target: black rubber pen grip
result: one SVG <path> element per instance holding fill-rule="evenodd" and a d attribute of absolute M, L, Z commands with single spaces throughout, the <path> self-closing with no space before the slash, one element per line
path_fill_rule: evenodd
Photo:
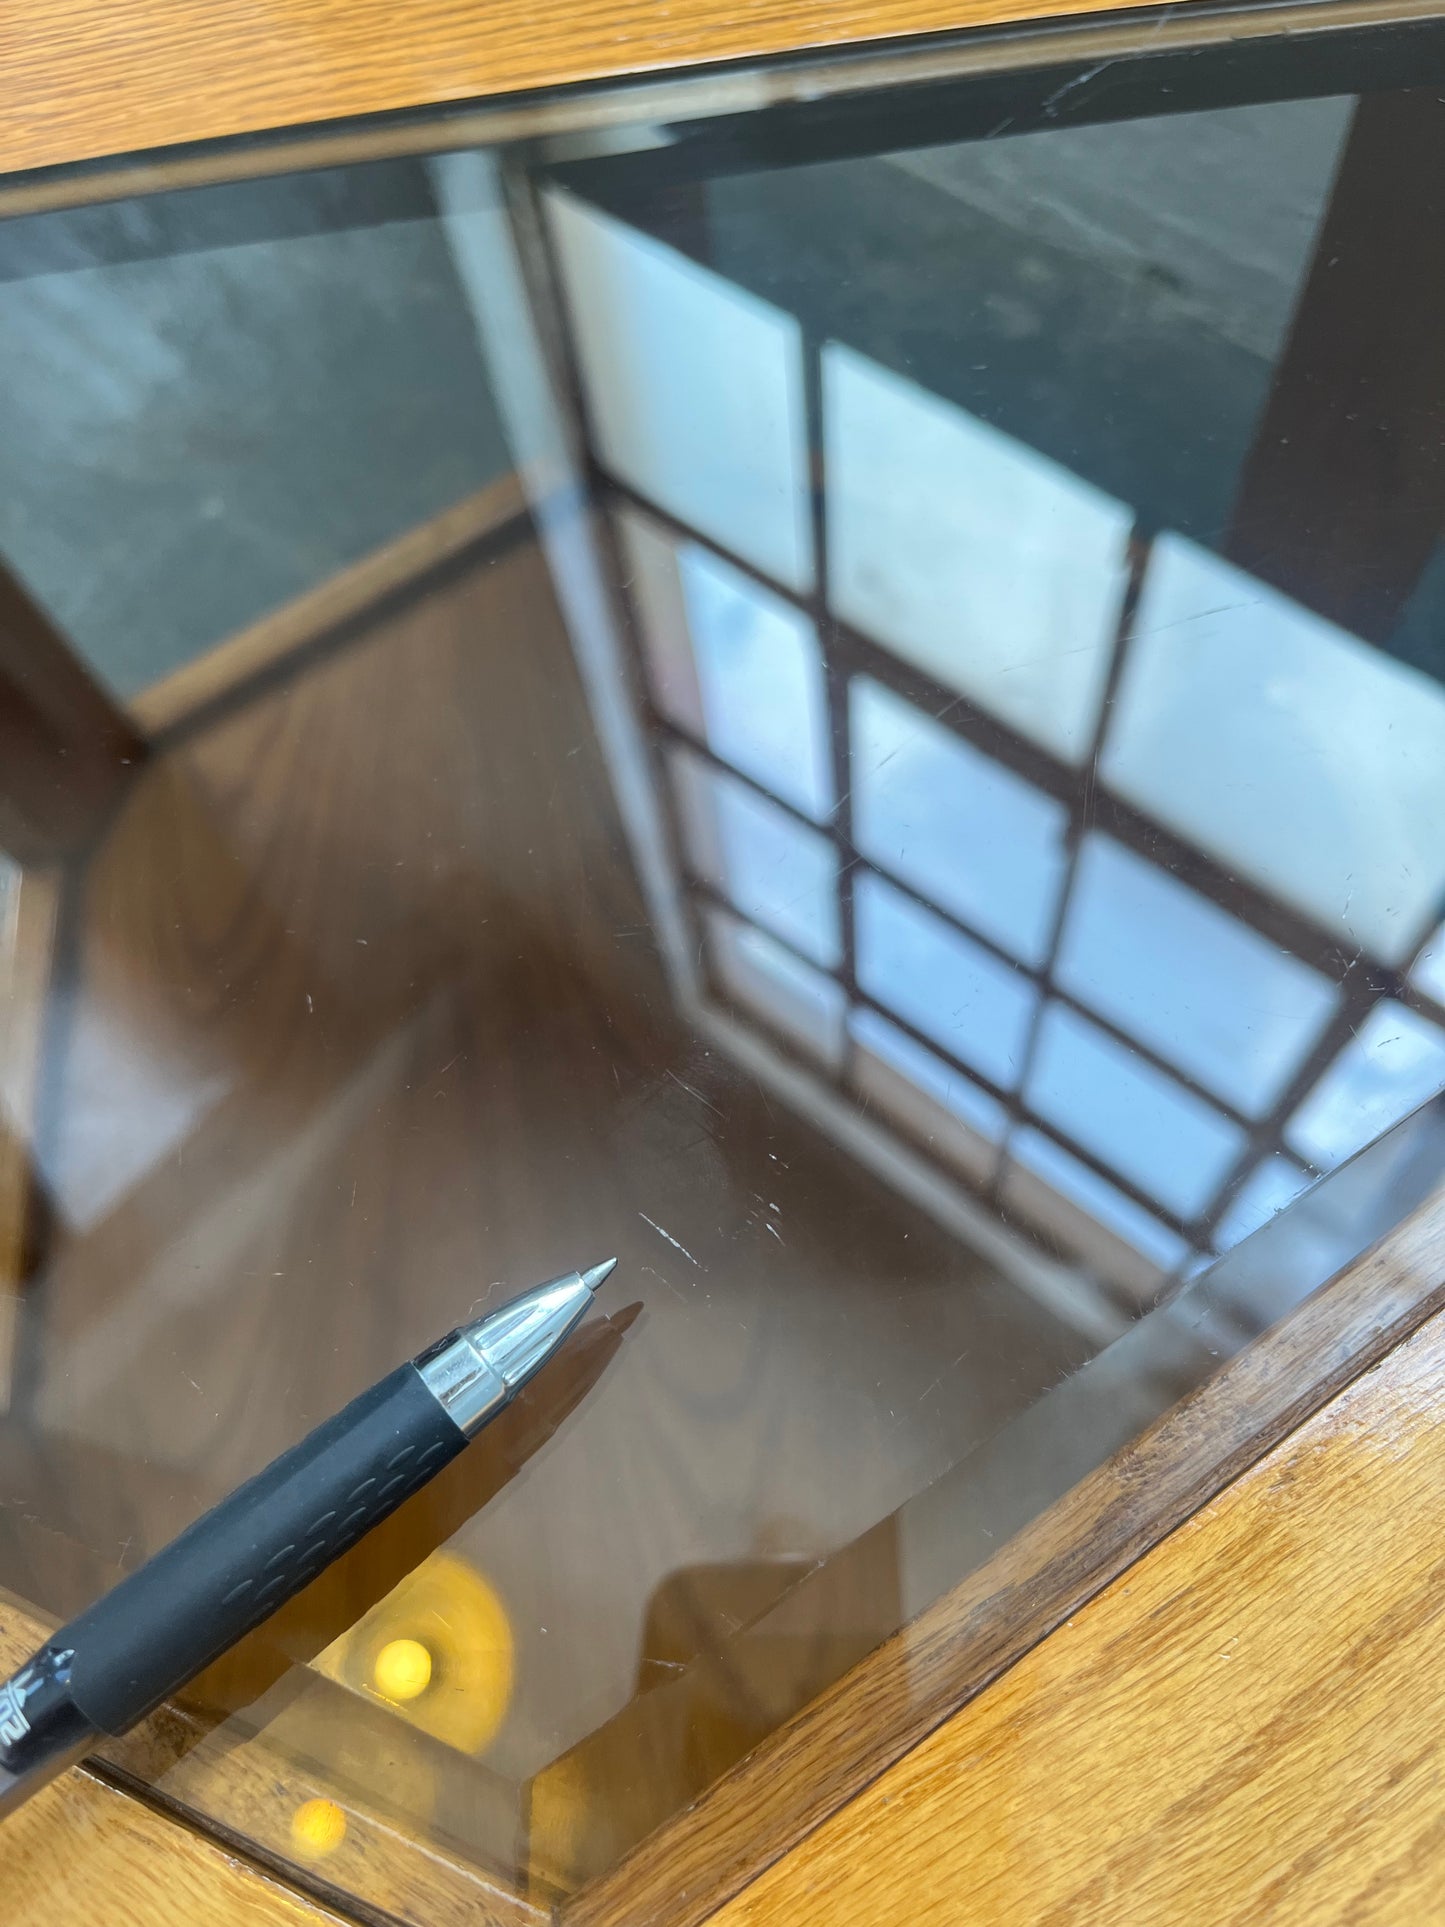
<path fill-rule="evenodd" d="M 465 1437 L 409 1362 L 390 1374 L 228 1497 L 48 1642 L 52 1648 L 71 1648 L 70 1694 L 78 1710 L 99 1730 L 118 1736 L 270 1614 L 465 1447 Z"/>

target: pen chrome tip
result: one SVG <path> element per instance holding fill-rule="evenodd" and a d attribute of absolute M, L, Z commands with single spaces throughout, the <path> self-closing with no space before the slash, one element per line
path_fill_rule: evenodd
<path fill-rule="evenodd" d="M 615 1256 L 590 1267 L 581 1273 L 582 1281 L 594 1295 L 614 1270 L 618 1261 Z"/>
<path fill-rule="evenodd" d="M 594 1294 L 618 1262 L 613 1258 L 582 1271 L 576 1269 L 521 1294 L 485 1317 L 461 1327 L 413 1362 L 426 1385 L 461 1430 L 469 1437 L 540 1369 L 591 1309 Z"/>

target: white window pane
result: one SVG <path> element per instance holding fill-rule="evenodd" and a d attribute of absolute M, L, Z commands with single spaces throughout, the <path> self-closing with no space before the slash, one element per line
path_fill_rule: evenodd
<path fill-rule="evenodd" d="M 655 240 L 555 189 L 546 196 L 597 454 L 619 479 L 789 587 L 804 590 L 812 583 L 802 382 L 801 333 L 795 320 Z"/>
<path fill-rule="evenodd" d="M 805 814 L 820 821 L 832 808 L 833 794 L 822 657 L 811 622 L 793 606 L 697 543 L 676 541 L 645 516 L 625 509 L 617 518 L 654 695 L 661 712 L 699 737 L 720 757 Z"/>
<path fill-rule="evenodd" d="M 1243 1134 L 1235 1125 L 1074 1012 L 1053 1003 L 1044 1013 L 1040 1042 L 1026 1094 L 1030 1107 L 1042 1118 L 1185 1220 L 1204 1210 L 1243 1147 Z"/>
<path fill-rule="evenodd" d="M 1027 979 L 876 876 L 864 872 L 855 883 L 856 962 L 858 982 L 869 995 L 1001 1087 L 1012 1088 L 1018 1081 L 1036 992 Z"/>
<path fill-rule="evenodd" d="M 1190 1255 L 1191 1246 L 1181 1237 L 1044 1134 L 1024 1125 L 1015 1133 L 1009 1144 L 1009 1164 L 1020 1166 L 1095 1223 L 1132 1248 L 1164 1273 L 1176 1269 Z M 1036 1214 L 1040 1203 L 1033 1190 L 1020 1185 L 1011 1167 L 1004 1195 Z"/>
<path fill-rule="evenodd" d="M 862 853 L 1026 962 L 1040 963 L 1045 956 L 1064 871 L 1067 809 L 961 739 L 940 723 L 868 678 L 855 678 L 849 692 L 854 839 Z"/>
<path fill-rule="evenodd" d="M 1056 977 L 1062 986 L 1244 1112 L 1267 1109 L 1310 1048 L 1338 999 L 1329 982 L 1157 867 L 1100 835 L 1085 839 L 1061 945 Z"/>
<path fill-rule="evenodd" d="M 836 1069 L 841 1056 L 844 996 L 837 982 L 809 966 L 765 934 L 712 907 L 706 918 L 712 964 L 720 985 L 739 1004 L 751 1010 L 773 1028 Z"/>
<path fill-rule="evenodd" d="M 759 923 L 820 964 L 835 965 L 840 955 L 836 860 L 832 844 L 735 778 L 712 769 L 688 752 L 679 750 L 671 758 L 688 852 L 697 874 L 727 897 L 749 920 Z"/>
<path fill-rule="evenodd" d="M 1216 1227 L 1214 1242 L 1216 1250 L 1222 1253 L 1229 1250 L 1276 1215 L 1304 1191 L 1312 1179 L 1290 1159 L 1274 1153 L 1259 1165 L 1240 1188 Z"/>
<path fill-rule="evenodd" d="M 1358 1031 L 1301 1104 L 1285 1135 L 1291 1146 L 1321 1169 L 1328 1169 L 1374 1139 L 1445 1086 L 1445 1032 L 1396 1001 L 1378 1003 Z"/>
<path fill-rule="evenodd" d="M 1107 783 L 1182 835 L 1310 916 L 1333 934 L 1389 962 L 1402 962 L 1445 887 L 1445 690 L 1426 676 L 1355 639 L 1183 538 L 1167 535 L 1154 544 L 1102 763 Z"/>
<path fill-rule="evenodd" d="M 1130 510 L 1057 464 L 942 399 L 832 343 L 824 350 L 824 405 L 832 603 L 838 615 L 1067 760 L 1079 761 L 1089 748 L 1108 667 L 1125 583 Z"/>
<path fill-rule="evenodd" d="M 852 1071 L 854 1086 L 872 1111 L 884 1113 L 980 1183 L 992 1175 L 1007 1117 L 1004 1107 L 955 1067 L 947 1064 L 871 1009 L 855 1006 L 848 1020 L 854 1043 Z"/>
<path fill-rule="evenodd" d="M 679 570 L 678 546 L 652 519 L 626 507 L 614 516 L 630 593 L 637 615 L 649 686 L 659 712 L 700 740 L 709 740 L 699 676 Z"/>
<path fill-rule="evenodd" d="M 1419 990 L 1439 1003 L 1445 1006 L 1445 926 L 1441 927 L 1421 953 L 1411 972 L 1411 981 Z"/>
<path fill-rule="evenodd" d="M 697 661 L 708 740 L 717 754 L 811 817 L 822 818 L 833 804 L 822 663 L 812 624 L 793 608 L 702 548 L 689 544 L 680 554 L 683 592 Z"/>

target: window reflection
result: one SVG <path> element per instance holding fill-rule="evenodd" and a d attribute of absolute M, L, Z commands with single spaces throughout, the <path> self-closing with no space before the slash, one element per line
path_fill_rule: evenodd
<path fill-rule="evenodd" d="M 997 1146 L 1005 1134 L 1009 1116 L 1006 1106 L 958 1069 L 870 1007 L 860 1005 L 850 1014 L 850 1030 L 856 1048 L 854 1074 L 860 1089 L 881 1099 L 917 1128 L 933 1129 L 941 1114 L 957 1121 L 986 1146 Z M 979 1161 L 991 1164 L 991 1153 L 985 1152 Z M 877 1067 L 885 1068 L 891 1075 L 880 1078 Z"/>
<path fill-rule="evenodd" d="M 1298 1196 L 1311 1181 L 1302 1168 L 1283 1155 L 1275 1154 L 1266 1158 L 1258 1165 L 1227 1207 L 1215 1229 L 1214 1244 L 1219 1252 L 1228 1250 L 1268 1221 Z"/>
<path fill-rule="evenodd" d="M 1353 947 L 1396 965 L 1408 959 L 1445 889 L 1445 690 L 1423 673 L 1387 657 L 1191 542 L 1166 535 L 1153 545 L 1103 765 L 1107 781 L 1126 798 Z"/>
<path fill-rule="evenodd" d="M 1296 1112 L 1287 1130 L 1289 1144 L 1321 1169 L 1328 1169 L 1358 1150 L 1445 1086 L 1445 1030 L 1397 1002 L 1378 1003 Z"/>
<path fill-rule="evenodd" d="M 554 144 L 436 158 L 403 220 L 301 249 L 366 283 L 369 339 L 402 381 L 362 381 L 399 436 L 373 436 L 424 513 L 480 480 L 467 298 L 573 642 L 552 625 L 541 561 L 509 537 L 387 592 L 406 662 L 393 678 L 368 615 L 352 662 L 309 660 L 321 685 L 399 745 L 379 843 L 347 798 L 388 795 L 388 763 L 305 694 L 249 786 L 237 717 L 205 770 L 245 850 L 267 860 L 242 900 L 189 841 L 137 899 L 139 948 L 74 960 L 81 1005 L 61 999 L 70 1086 L 46 1110 L 93 1113 L 85 1082 L 127 1093 L 124 1143 L 68 1130 L 46 1214 L 85 1231 L 90 1266 L 169 1210 L 183 1233 L 176 1255 L 141 1281 L 152 1310 L 178 1298 L 206 1171 L 192 1172 L 192 1138 L 239 1201 L 257 1115 L 210 1035 L 309 1038 L 279 1095 L 301 1113 L 301 1158 L 260 1117 L 259 1155 L 282 1160 L 319 1195 L 349 1274 L 371 1244 L 370 1177 L 406 1205 L 407 1171 L 383 1169 L 400 1125 L 432 1194 L 455 1207 L 436 1229 L 438 1291 L 479 1227 L 537 1235 L 536 1197 L 513 1185 L 515 1209 L 474 1185 L 479 1145 L 521 1129 L 543 1138 L 581 1224 L 620 1201 L 639 1173 L 649 1314 L 677 1321 L 610 1405 L 631 1456 L 632 1570 L 609 1610 L 517 1615 L 540 1685 L 497 1729 L 436 1730 L 535 1887 L 562 1895 L 659 1822 L 1096 1458 L 1363 1247 L 1441 1166 L 1430 1131 L 1384 1143 L 1087 1378 L 1072 1380 L 1084 1352 L 1248 1236 L 1445 1075 L 1438 689 L 1382 652 L 1400 639 L 1339 606 L 1307 614 L 1308 588 L 1229 544 L 1249 447 L 1287 443 L 1262 416 L 1295 314 L 1350 103 L 1122 124 L 699 182 L 738 126 L 653 129 L 651 154 L 572 160 L 574 191 L 539 189 Z M 84 1394 L 116 1377 L 115 1318 L 62 1278 L 52 1338 L 77 1341 L 38 1415 L 75 1415 L 82 1446 L 106 1415 Z M 536 1474 L 483 1527 L 545 1595 L 599 1591 L 587 1535 L 558 1533 L 535 1559 Z M 249 987 L 228 965 L 231 908 L 329 899 L 317 940 Z M 140 957 L 185 1020 L 132 1067 L 107 997 Z M 368 451 L 356 428 L 298 465 L 257 528 L 285 562 L 286 500 L 327 467 L 365 507 Z M 156 518 L 208 565 L 180 572 L 210 592 L 242 581 L 211 566 L 247 502 Z M 272 1267 L 269 1215 L 228 1211 L 227 1241 L 275 1296 L 301 1275 Z M 1445 635 L 1445 547 L 1410 606 L 1413 662 Z M 446 805 L 448 767 L 498 772 L 429 823 L 405 805 L 409 773 Z M 297 587 L 391 533 L 342 516 Z M 735 217 L 780 199 L 816 216 L 794 251 Z M 91 343 L 40 342 L 48 424 L 68 365 L 99 366 Z M 627 1558 L 608 1516 L 616 1469 L 580 1457 L 590 1508 Z M 341 798 L 342 841 L 329 852 L 309 803 L 318 773 Z M 306 818 L 288 847 L 269 798 L 299 770 Z M 339 381 L 269 455 L 344 415 Z M 618 810 L 598 790 L 581 694 L 616 777 Z M 892 254 L 879 232 L 905 192 L 933 224 L 905 228 Z M 32 518 L 60 588 L 74 534 Z M 173 899 L 201 910 L 200 948 L 157 914 Z M 194 452 L 201 476 L 235 468 L 234 435 Z M 642 231 L 671 205 L 695 259 Z M 243 246 L 219 285 L 257 314 Z M 1064 1372 L 1066 1387 L 1000 1433 L 1000 1420 Z M 306 328 L 276 394 L 306 388 Z M 91 911 L 115 904 L 103 868 L 86 882 Z M 216 371 L 215 349 L 193 325 L 181 346 Z M 646 888 L 618 872 L 620 830 Z M 401 1109 L 377 1123 L 369 1080 Z"/>
<path fill-rule="evenodd" d="M 626 513 L 618 519 L 640 612 L 651 683 L 661 709 L 722 759 L 804 814 L 820 820 L 833 804 L 822 659 L 811 625 L 789 603 L 697 543 L 675 543 L 640 514 Z"/>
<path fill-rule="evenodd" d="M 1065 871 L 1066 808 L 873 680 L 859 676 L 850 691 L 852 802 L 855 842 L 863 854 L 1027 963 L 1044 960 Z"/>
<path fill-rule="evenodd" d="M 1033 1109 L 1074 1142 L 1186 1221 L 1202 1212 L 1244 1146 L 1244 1134 L 1237 1126 L 1083 1017 L 1055 1003 L 1044 1012 L 1039 1051 L 1026 1093 Z"/>
<path fill-rule="evenodd" d="M 1057 457 L 829 336 L 814 306 L 807 331 L 661 243 L 557 195 L 552 209 L 595 446 L 675 809 L 683 894 L 693 900 L 700 988 L 778 1047 L 780 1091 L 789 1054 L 829 1074 L 807 1104 L 862 1156 L 875 1156 L 846 1119 L 883 1123 L 941 1184 L 960 1184 L 1137 1307 L 1248 1236 L 1328 1170 L 1445 1084 L 1445 690 L 1180 533 L 1146 527 L 1163 497 L 1121 501 Z M 801 529 L 809 447 L 822 584 L 780 554 L 778 525 Z M 1311 168 L 1324 177 L 1345 110 L 1313 104 Z M 1260 285 L 1239 310 L 1252 327 L 1280 289 Z M 1094 129 L 1099 163 L 1117 188 L 1108 130 Z M 674 394 L 682 382 L 713 384 L 705 403 Z M 1286 306 L 1264 328 L 1279 352 Z M 1303 261 L 1314 218 L 1294 238 Z"/>
<path fill-rule="evenodd" d="M 784 945 L 714 906 L 706 912 L 711 958 L 723 986 L 731 996 L 810 1054 L 834 1065 L 840 1059 L 844 1000 L 836 981 L 802 961 Z"/>
<path fill-rule="evenodd" d="M 688 750 L 678 748 L 672 758 L 686 848 L 696 875 L 727 897 L 736 908 L 816 962 L 827 965 L 838 961 L 839 945 L 835 858 L 826 840 L 753 789 L 721 769 L 709 767 Z"/>
<path fill-rule="evenodd" d="M 807 523 L 800 331 L 795 320 L 649 238 L 561 191 L 550 193 L 548 206 L 598 453 L 613 473 L 651 500 L 796 591 L 809 588 L 813 573 Z"/>
<path fill-rule="evenodd" d="M 1073 762 L 1087 753 L 1097 717 L 1126 581 L 1126 548 L 1132 517 L 1124 506 L 1025 445 L 836 343 L 822 356 L 832 603 L 839 615 L 1025 735 Z"/>
<path fill-rule="evenodd" d="M 1057 980 L 1088 1006 L 1155 1050 L 1215 1094 L 1252 1115 L 1274 1100 L 1319 1033 L 1337 998 L 1329 983 L 1219 907 L 1111 839 L 1092 834 L 1084 841 L 1057 964 Z"/>
<path fill-rule="evenodd" d="M 1011 1163 L 1004 1197 L 1030 1217 L 1055 1225 L 1072 1242 L 1084 1242 L 1085 1249 L 1098 1248 L 1097 1230 L 1103 1232 L 1165 1274 L 1176 1270 L 1190 1254 L 1187 1242 L 1097 1172 L 1040 1131 L 1026 1126 L 1017 1131 L 1010 1145 Z"/>
<path fill-rule="evenodd" d="M 1410 974 L 1411 981 L 1417 989 L 1445 1009 L 1445 926 L 1441 927 L 1422 950 Z"/>
<path fill-rule="evenodd" d="M 863 874 L 855 886 L 858 982 L 869 996 L 941 1045 L 948 1053 L 1006 1091 L 1018 1086 L 1035 995 L 1024 977 L 933 912 L 873 874 Z"/>

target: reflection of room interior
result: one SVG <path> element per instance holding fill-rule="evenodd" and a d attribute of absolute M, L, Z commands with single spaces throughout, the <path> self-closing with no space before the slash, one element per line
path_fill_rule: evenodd
<path fill-rule="evenodd" d="M 485 465 L 370 473 L 366 535 L 327 500 L 325 467 L 386 438 L 374 412 L 377 384 L 416 365 L 416 308 L 465 307 L 436 232 L 408 233 L 406 210 L 330 249 L 312 196 L 279 194 L 297 234 L 266 239 L 256 273 L 231 259 L 253 355 L 277 336 L 282 416 L 351 295 L 371 231 L 377 268 L 410 263 L 407 303 L 358 305 L 360 419 L 347 419 L 347 364 L 328 370 L 325 449 L 271 501 L 271 463 L 288 461 L 290 418 L 271 423 L 264 382 L 228 385 L 236 343 L 175 340 L 166 386 L 140 350 L 227 227 L 193 199 L 173 218 L 90 215 L 124 259 L 72 257 L 11 285 L 10 326 L 74 318 L 49 343 L 49 391 L 67 440 L 35 468 L 53 491 L 92 429 L 124 443 L 121 419 L 85 420 L 97 390 L 66 378 L 114 325 L 131 356 L 107 392 L 197 525 L 175 569 L 147 540 L 169 525 L 139 504 L 127 578 L 167 604 L 155 655 L 124 597 L 114 613 L 127 652 L 101 661 L 104 554 L 89 553 L 73 628 L 51 600 L 54 647 L 78 646 L 153 736 L 72 875 L 32 1157 L 51 1210 L 22 1305 L 20 1395 L 0 1434 L 1 1543 L 0 1581 L 57 1615 L 75 1609 L 316 1419 L 498 1287 L 572 1264 L 605 1227 L 647 1311 L 561 1432 L 442 1533 L 506 1612 L 511 1661 L 453 1705 L 458 1673 L 438 1640 L 435 1676 L 410 1700 L 380 1694 L 379 1655 L 424 1630 L 413 1595 L 377 1597 L 350 1560 L 335 1581 L 385 1638 L 334 1645 L 335 1621 L 305 1625 L 287 1659 L 318 1646 L 319 1673 L 241 1654 L 198 1689 L 207 1718 L 260 1699 L 251 1721 L 358 1799 L 389 1800 L 486 1860 L 564 1870 L 597 1849 L 555 1777 L 532 1812 L 528 1784 L 628 1706 L 704 1662 L 831 1551 L 854 1542 L 1080 1362 L 1091 1346 L 758 1089 L 676 1019 L 547 577 L 511 495 L 454 532 L 452 504 L 486 497 Z M 896 1623 L 897 1578 L 882 1560 L 840 1627 L 823 1616 L 774 1651 L 781 1699 L 714 1691 L 715 1737 L 695 1760 L 666 1762 L 647 1799 L 676 1803 L 777 1705 L 823 1684 Z M 230 513 L 208 517 L 182 488 L 188 448 L 206 450 L 215 408 L 235 450 Z M 447 451 L 485 413 L 486 376 L 474 349 L 459 369 L 484 397 L 430 431 Z M 84 474 L 84 514 L 103 517 L 109 465 Z M 432 1566 L 439 1590 L 476 1605 L 478 1584 Z M 174 268 L 165 242 L 183 213 L 196 227 Z M 244 538 L 270 561 L 269 573 L 232 564 Z M 322 530 L 304 523 L 312 493 L 328 508 Z M 290 1815 L 256 1827 L 286 1845 Z M 456 1741 L 483 1735 L 483 1763 Z"/>
<path fill-rule="evenodd" d="M 303 1429 L 507 1281 L 563 1268 L 607 1226 L 646 1314 L 558 1435 L 455 1530 L 450 1550 L 477 1569 L 505 1608 L 515 1652 L 509 1702 L 486 1752 L 486 1802 L 432 1748 L 416 1817 L 509 1864 L 521 1849 L 525 1784 L 627 1704 L 651 1670 L 726 1644 L 740 1605 L 758 1611 L 828 1552 L 865 1532 L 1080 1361 L 1089 1348 L 691 1038 L 674 1018 L 541 562 L 528 541 L 461 561 L 333 651 L 154 754 L 88 866 L 63 983 L 70 1008 L 43 1168 L 62 1209 L 25 1297 L 23 1394 L 0 1433 L 0 1479 L 26 1506 L 0 1508 L 0 1578 L 58 1614 L 72 1610 Z M 345 1734 L 375 1733 L 378 1709 L 338 1716 L 332 1678 L 298 1696 L 294 1679 L 278 1691 L 271 1731 L 327 1762 Z M 886 1571 L 847 1630 L 818 1625 L 796 1651 L 818 1683 L 887 1631 L 896 1609 Z M 115 1067 L 121 1051 L 153 1069 L 140 1093 Z M 423 1726 L 436 1702 L 424 1693 L 389 1716 Z M 345 1781 L 382 1797 L 347 1744 Z M 553 1784 L 548 1852 L 568 1839 Z"/>
<path fill-rule="evenodd" d="M 67 1612 L 361 1385 L 456 1318 L 475 1291 L 573 1263 L 603 1224 L 645 1312 L 560 1428 L 412 1527 L 415 1582 L 351 1565 L 291 1648 L 207 1681 L 207 1717 L 250 1705 L 269 1742 L 467 1853 L 570 1888 L 695 1794 L 958 1575 L 951 1508 L 1033 1415 L 1076 1445 L 1066 1399 L 1088 1354 L 1119 1332 L 1117 1422 L 1139 1424 L 1194 1380 L 1132 1320 L 1445 1083 L 1445 694 L 1418 662 L 1276 590 L 1216 548 L 1350 127 L 1349 102 L 1290 108 L 1293 168 L 1271 172 L 1257 257 L 1210 267 L 1228 312 L 1202 315 L 1188 274 L 1238 168 L 1266 169 L 1260 120 L 1203 117 L 1202 158 L 1151 194 L 1178 227 L 1167 250 L 1120 174 L 1121 129 L 955 150 L 710 184 L 689 252 L 568 185 L 543 190 L 603 507 L 637 648 L 600 699 L 556 563 L 517 513 L 445 522 L 508 468 L 469 250 L 490 246 L 446 163 L 326 174 L 30 226 L 34 270 L 0 291 L 0 332 L 28 358 L 6 444 L 45 496 L 12 489 L 1 548 L 113 693 L 155 720 L 150 758 L 77 873 L 33 1155 L 52 1213 L 20 1322 L 28 1389 L 1 1434 L 0 1582 Z M 906 210 L 893 256 L 971 262 L 990 333 L 961 355 L 960 276 L 839 275 L 825 250 L 844 202 L 866 254 Z M 1139 291 L 1091 379 L 1063 314 L 1110 315 L 1109 273 Z M 1132 419 L 1102 467 L 1079 424 L 1089 409 Z M 639 785 L 657 824 L 650 870 L 623 833 Z M 243 686 L 206 682 L 210 647 L 240 642 Z M 67 570 L 64 478 L 94 566 Z M 1145 436 L 1124 372 L 1172 401 Z M 156 494 L 132 500 L 122 456 L 135 435 Z M 254 1828 L 300 1851 L 289 1808 Z M 1222 424 L 1210 463 L 1191 437 L 1211 410 Z M 1049 231 L 1024 233 L 1019 209 L 1050 205 Z M 1279 1308 L 1262 1288 L 1237 1325 Z"/>

